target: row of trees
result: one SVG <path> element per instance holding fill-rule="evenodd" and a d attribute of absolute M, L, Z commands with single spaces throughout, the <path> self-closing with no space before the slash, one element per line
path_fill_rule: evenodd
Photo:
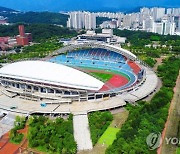
<path fill-rule="evenodd" d="M 170 42 L 172 45 L 172 51 L 175 52 L 179 53 L 180 51 L 180 39 L 175 41 L 171 40 Z"/>
<path fill-rule="evenodd" d="M 155 58 L 159 58 L 162 55 L 167 54 L 171 54 L 171 52 L 174 52 L 174 54 L 178 54 L 180 51 L 180 46 L 179 48 L 180 40 L 180 36 L 162 35 L 157 34 L 153 33 L 149 33 L 140 31 L 136 31 L 122 30 L 115 29 L 114 32 L 116 35 L 125 37 L 127 38 L 127 42 L 121 47 L 128 49 L 129 50 L 136 55 L 142 60 L 152 67 L 153 67 L 155 63 L 156 63 Z"/>
<path fill-rule="evenodd" d="M 165 35 L 161 35 L 153 33 L 147 32 L 138 31 L 122 30 L 115 29 L 114 32 L 114 34 L 119 36 L 126 37 L 127 37 L 128 41 L 130 41 L 131 44 L 135 46 L 143 46 L 152 42 L 153 41 L 159 41 L 162 45 L 169 41 L 169 40 L 173 40 L 175 42 L 179 40 L 180 40 L 180 36 Z"/>
<path fill-rule="evenodd" d="M 144 62 L 150 66 L 151 67 L 152 67 L 156 64 L 156 60 L 150 57 L 148 57 L 144 59 Z"/>
<path fill-rule="evenodd" d="M 31 148 L 35 148 L 43 152 L 50 153 L 62 153 L 75 154 L 77 151 L 77 147 L 76 143 L 74 139 L 73 132 L 73 125 L 72 116 L 71 114 L 67 120 L 65 120 L 61 118 L 56 118 L 55 120 L 51 120 L 43 116 L 36 116 L 30 117 L 29 122 L 28 120 L 29 126 L 28 137 L 29 145 Z"/>
<path fill-rule="evenodd" d="M 16 119 L 14 123 L 14 127 L 15 128 L 11 129 L 10 134 L 10 141 L 13 143 L 18 144 L 22 142 L 24 135 L 24 134 L 18 132 L 18 130 L 23 129 L 25 127 L 26 121 L 25 117 L 16 116 Z"/>
<path fill-rule="evenodd" d="M 10 142 L 11 142 L 15 144 L 20 144 L 22 141 L 24 137 L 24 134 L 20 133 L 17 133 L 19 132 L 15 129 L 11 129 L 10 134 Z"/>
<path fill-rule="evenodd" d="M 145 154 L 152 153 L 156 153 L 156 151 L 149 151 L 148 147 L 146 144 L 146 138 L 149 134 L 154 132 L 155 133 L 162 132 L 165 122 L 167 118 L 169 106 L 173 96 L 173 88 L 175 85 L 176 79 L 178 75 L 180 67 L 180 61 L 178 58 L 172 57 L 163 62 L 162 66 L 159 66 L 158 71 L 159 76 L 162 78 L 163 84 L 163 85 L 159 92 L 155 94 L 155 95 L 150 102 L 139 102 L 138 105 L 134 106 L 130 105 L 127 107 L 130 112 L 128 119 L 124 125 L 122 127 L 120 131 L 117 135 L 117 139 L 114 142 L 106 151 L 107 154 L 133 153 L 147 153 Z"/>
<path fill-rule="evenodd" d="M 22 50 L 21 51 L 21 47 L 15 47 L 15 51 L 18 53 L 14 54 L 4 55 L 0 56 L 0 63 L 11 62 L 9 61 L 14 61 L 27 58 L 41 58 L 46 56 L 53 52 L 53 51 L 58 49 L 62 47 L 64 45 L 61 43 L 59 43 L 59 38 L 68 38 L 73 37 L 77 35 L 77 32 L 69 29 L 53 25 L 43 24 L 27 24 L 29 25 L 25 25 L 26 31 L 27 32 L 31 32 L 33 37 L 33 41 L 39 43 L 33 45 L 22 48 Z M 0 25 L 0 36 L 14 36 L 18 34 L 18 24 L 16 25 L 7 26 L 3 25 Z"/>
<path fill-rule="evenodd" d="M 103 112 L 94 112 L 89 114 L 88 116 L 90 129 L 92 142 L 93 142 L 93 145 L 95 145 L 98 141 L 101 136 L 105 131 L 110 124 L 113 119 L 113 117 L 111 113 L 107 111 Z"/>
<path fill-rule="evenodd" d="M 12 61 L 16 61 L 22 59 L 40 58 L 41 58 L 45 57 L 54 51 L 62 47 L 63 45 L 62 43 L 58 43 L 58 41 L 54 39 L 55 40 L 49 40 L 45 42 L 43 42 L 39 44 L 35 44 L 31 46 L 27 46 L 22 49 L 22 52 L 16 54 L 2 55 L 0 58 L 0 63 L 10 62 Z"/>

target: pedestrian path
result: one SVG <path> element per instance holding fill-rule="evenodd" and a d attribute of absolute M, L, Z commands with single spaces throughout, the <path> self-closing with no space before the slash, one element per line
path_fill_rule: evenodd
<path fill-rule="evenodd" d="M 89 150 L 93 148 L 91 138 L 89 127 L 89 125 L 87 113 L 82 113 L 84 114 L 74 114 L 73 119 L 74 136 L 75 139 L 77 143 L 78 149 L 79 150 Z"/>

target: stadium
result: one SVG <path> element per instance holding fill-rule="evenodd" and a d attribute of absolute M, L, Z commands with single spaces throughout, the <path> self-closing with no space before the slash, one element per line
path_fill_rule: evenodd
<path fill-rule="evenodd" d="M 68 103 L 76 101 L 86 101 L 102 99 L 107 99 L 113 97 L 119 96 L 126 101 L 134 102 L 144 98 L 151 94 L 155 91 L 157 84 L 157 78 L 154 72 L 149 68 L 133 54 L 125 49 L 107 44 L 95 43 L 83 43 L 83 44 L 67 46 L 56 51 L 52 57 L 45 61 L 34 61 L 36 60 L 21 61 L 6 65 L 0 69 L 0 81 L 3 88 L 2 93 L 10 97 L 18 97 L 35 101 L 49 101 L 59 103 Z"/>
<path fill-rule="evenodd" d="M 24 60 L 9 64 L 3 66 L 0 70 L 0 111 L 3 110 L 2 114 L 6 113 L 8 115 L 1 122 L 4 126 L 4 127 L 7 132 L 7 125 L 12 127 L 15 119 L 10 113 L 23 115 L 27 116 L 32 115 L 39 115 L 55 117 L 66 117 L 70 114 L 73 114 L 73 127 L 74 137 L 77 144 L 78 150 L 87 150 L 93 148 L 92 142 L 89 129 L 88 114 L 95 111 L 102 111 L 111 110 L 116 112 L 128 103 L 132 103 L 150 96 L 155 92 L 158 87 L 158 79 L 155 73 L 132 53 L 119 47 L 107 44 L 95 42 L 97 43 L 86 43 L 74 45 L 70 45 L 53 52 L 54 54 L 43 59 Z"/>

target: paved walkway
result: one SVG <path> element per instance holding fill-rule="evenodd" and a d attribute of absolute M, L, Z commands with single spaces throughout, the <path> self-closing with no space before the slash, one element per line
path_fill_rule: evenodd
<path fill-rule="evenodd" d="M 0 98 L 0 109 L 13 112 L 20 113 L 27 114 L 35 112 L 44 113 L 63 113 L 86 112 L 90 112 L 100 110 L 112 109 L 118 107 L 125 106 L 126 104 L 124 100 L 122 98 L 118 97 L 113 97 L 109 99 L 103 99 L 95 101 L 79 102 L 68 103 L 60 104 L 49 104 L 45 107 L 41 107 L 41 103 L 43 103 L 46 101 L 40 102 L 39 102 L 27 100 L 22 99 L 18 97 L 12 98 L 10 98 L 4 95 L 1 95 Z M 9 109 L 13 106 L 15 106 L 18 108 L 14 109 Z"/>
<path fill-rule="evenodd" d="M 87 112 L 86 114 L 82 114 L 74 115 L 73 118 L 74 135 L 74 137 L 76 141 L 78 146 L 78 150 L 89 150 L 93 148 L 91 138 L 89 127 Z"/>
<path fill-rule="evenodd" d="M 5 118 L 4 116 L 0 122 L 0 137 L 9 131 L 14 127 L 14 123 L 15 119 L 16 116 L 11 114 L 6 115 Z"/>
<path fill-rule="evenodd" d="M 154 91 L 155 93 L 155 89 L 157 89 L 158 83 L 158 78 L 156 74 L 150 69 L 149 68 L 145 68 L 146 72 L 146 79 L 144 83 L 140 86 L 136 88 L 132 91 L 118 95 L 122 98 L 127 101 L 131 102 L 135 102 L 146 97 L 151 95 Z"/>
<path fill-rule="evenodd" d="M 159 65 L 161 65 L 164 58 L 165 59 L 167 57 L 163 56 L 159 58 L 156 58 L 156 62 L 157 61 L 153 68 L 153 72 L 154 70 L 156 72 Z"/>
<path fill-rule="evenodd" d="M 162 64 L 163 60 L 167 57 L 165 56 L 161 56 L 160 58 L 156 58 L 156 62 L 157 61 L 153 68 L 151 69 L 155 72 L 157 72 L 158 66 Z M 156 88 L 156 92 L 158 92 L 162 86 L 162 82 L 160 78 L 158 78 L 158 83 Z M 153 94 L 142 100 L 146 101 L 149 101 L 153 98 L 156 93 L 153 93 Z"/>

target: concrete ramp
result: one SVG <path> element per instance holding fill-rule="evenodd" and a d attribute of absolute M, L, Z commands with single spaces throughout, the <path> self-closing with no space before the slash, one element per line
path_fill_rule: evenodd
<path fill-rule="evenodd" d="M 89 150 L 93 148 L 90 134 L 88 119 L 87 113 L 85 114 L 75 114 L 73 117 L 73 123 L 74 133 L 74 137 L 76 141 L 78 146 L 78 150 Z"/>

